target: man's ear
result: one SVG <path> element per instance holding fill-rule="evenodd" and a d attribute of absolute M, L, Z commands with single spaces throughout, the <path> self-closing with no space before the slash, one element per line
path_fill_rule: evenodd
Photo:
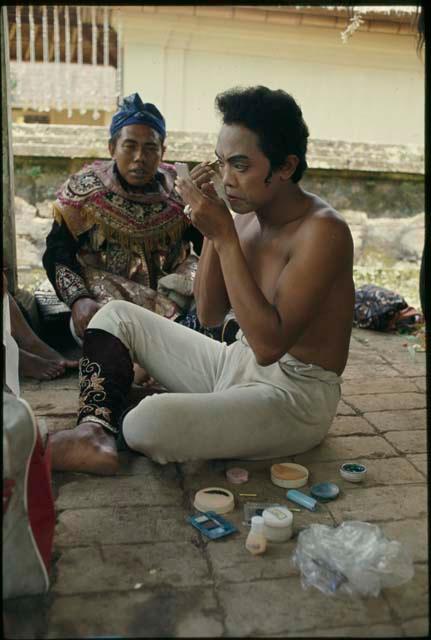
<path fill-rule="evenodd" d="M 110 140 L 108 143 L 108 147 L 111 158 L 115 157 L 114 156 L 115 148 L 115 144 L 113 144 Z"/>
<path fill-rule="evenodd" d="M 166 145 L 162 144 L 161 160 L 163 160 L 164 155 L 166 151 Z"/>
<path fill-rule="evenodd" d="M 299 163 L 299 159 L 296 155 L 292 154 L 287 156 L 285 163 L 279 171 L 281 180 L 286 181 L 290 179 L 294 173 Z"/>

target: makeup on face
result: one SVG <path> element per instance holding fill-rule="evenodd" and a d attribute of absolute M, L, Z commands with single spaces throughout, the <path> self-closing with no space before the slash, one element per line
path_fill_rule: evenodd
<path fill-rule="evenodd" d="M 280 181 L 274 180 L 275 173 L 271 173 L 270 161 L 260 148 L 258 135 L 246 127 L 238 124 L 224 124 L 220 130 L 215 151 L 219 163 L 220 173 L 231 207 L 234 212 L 242 214 L 259 211 L 268 206 L 278 194 Z"/>

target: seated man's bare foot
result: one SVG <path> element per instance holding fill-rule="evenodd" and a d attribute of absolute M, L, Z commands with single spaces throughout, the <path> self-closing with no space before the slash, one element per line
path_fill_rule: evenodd
<path fill-rule="evenodd" d="M 58 352 L 42 341 L 37 338 L 25 347 L 24 347 L 27 352 L 53 362 L 55 362 L 63 366 L 63 368 L 78 368 L 78 360 L 72 360 L 68 359 L 63 356 Z"/>
<path fill-rule="evenodd" d="M 61 361 L 49 360 L 21 349 L 19 349 L 19 372 L 21 376 L 34 378 L 40 380 L 50 380 L 58 377 L 64 374 L 65 370 L 65 366 Z"/>
<path fill-rule="evenodd" d="M 54 361 L 67 368 L 77 368 L 79 361 L 66 359 L 58 352 L 43 341 L 33 330 L 27 322 L 22 312 L 14 298 L 9 295 L 9 306 L 11 321 L 11 332 L 19 347 L 21 349 L 27 353 L 41 358 L 48 361 Z"/>
<path fill-rule="evenodd" d="M 50 436 L 52 468 L 58 471 L 84 472 L 100 475 L 114 475 L 118 470 L 118 455 L 114 437 L 109 435 L 98 423 L 89 421 L 80 423 L 76 428 L 60 431 Z"/>

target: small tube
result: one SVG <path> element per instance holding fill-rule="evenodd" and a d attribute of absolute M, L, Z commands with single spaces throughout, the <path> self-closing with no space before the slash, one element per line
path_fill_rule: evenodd
<path fill-rule="evenodd" d="M 315 499 L 299 491 L 294 489 L 289 489 L 286 494 L 287 499 L 288 499 L 312 511 L 316 510 L 317 502 Z"/>

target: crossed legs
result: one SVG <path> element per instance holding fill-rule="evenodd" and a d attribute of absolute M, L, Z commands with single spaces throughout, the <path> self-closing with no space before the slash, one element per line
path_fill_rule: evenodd
<path fill-rule="evenodd" d="M 53 468 L 59 470 L 80 471 L 109 475 L 115 473 L 118 468 L 117 442 L 122 413 L 126 408 L 126 401 L 133 379 L 133 362 L 137 362 L 155 379 L 169 390 L 182 393 L 209 392 L 214 388 L 220 354 L 224 353 L 227 346 L 128 302 L 114 301 L 103 306 L 92 319 L 84 336 L 83 357 L 80 362 L 80 408 L 77 427 L 72 430 L 55 433 L 51 439 Z M 149 397 L 140 403 L 148 402 Z"/>
<path fill-rule="evenodd" d="M 52 437 L 53 468 L 107 474 L 115 473 L 118 467 L 117 438 L 122 437 L 129 447 L 150 457 L 159 463 L 216 458 L 247 458 L 264 459 L 300 453 L 318 444 L 327 432 L 339 399 L 338 375 L 333 374 L 335 384 L 319 381 L 323 371 L 317 372 L 315 381 L 306 366 L 307 374 L 302 377 L 297 371 L 291 380 L 276 363 L 267 367 L 257 365 L 251 349 L 240 340 L 229 346 L 207 337 L 128 302 L 115 301 L 107 304 L 93 317 L 84 337 L 84 353 L 80 363 L 80 408 L 77 427 L 67 432 L 59 432 Z M 133 362 L 138 362 L 154 378 L 169 390 L 168 394 L 149 396 L 125 413 L 127 395 L 133 380 Z"/>

